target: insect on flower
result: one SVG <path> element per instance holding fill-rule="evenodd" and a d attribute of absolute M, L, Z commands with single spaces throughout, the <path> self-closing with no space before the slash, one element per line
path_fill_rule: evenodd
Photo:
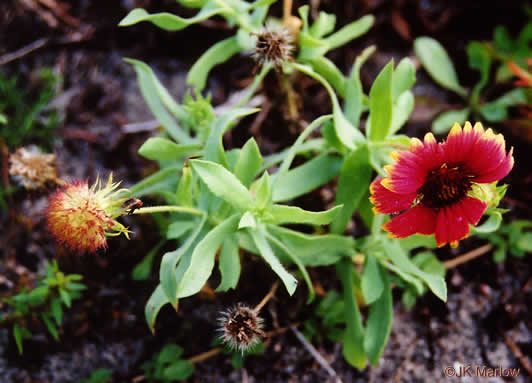
<path fill-rule="evenodd" d="M 457 122 L 451 129 L 445 142 L 439 144 L 431 133 L 426 134 L 423 142 L 415 138 L 411 139 L 409 150 L 392 152 L 390 155 L 395 163 L 384 167 L 389 177 L 375 179 L 370 187 L 371 201 L 374 205 L 373 211 L 378 214 L 399 214 L 383 225 L 383 229 L 389 232 L 391 237 L 404 238 L 417 233 L 428 235 L 435 234 L 437 245 L 441 247 L 448 243 L 456 247 L 459 240 L 466 238 L 470 233 L 469 224 L 476 225 L 488 206 L 489 201 L 484 200 L 482 191 L 489 184 L 504 178 L 514 166 L 513 148 L 506 154 L 505 141 L 501 134 L 494 134 L 491 128 L 485 131 L 481 124 L 477 122 L 473 128 L 467 121 L 463 129 Z"/>
<path fill-rule="evenodd" d="M 136 198 L 131 198 L 127 200 L 126 200 L 124 204 L 124 210 L 128 213 L 126 214 L 131 215 L 135 212 L 134 211 L 142 207 L 143 203 L 140 199 Z"/>
<path fill-rule="evenodd" d="M 66 184 L 63 189 L 58 190 L 50 199 L 47 211 L 47 225 L 50 232 L 59 242 L 74 251 L 83 252 L 93 252 L 100 248 L 107 248 L 106 240 L 107 236 L 116 236 L 123 234 L 129 239 L 129 230 L 114 218 L 125 214 L 128 210 L 122 206 L 129 198 L 123 196 L 129 193 L 126 189 L 117 189 L 120 183 L 113 183 L 111 174 L 107 183 L 103 188 L 99 179 L 90 188 L 87 181 L 78 181 Z"/>

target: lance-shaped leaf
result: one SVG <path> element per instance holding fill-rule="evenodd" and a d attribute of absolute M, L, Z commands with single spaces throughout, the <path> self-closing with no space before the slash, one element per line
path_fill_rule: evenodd
<path fill-rule="evenodd" d="M 234 236 L 230 236 L 224 240 L 220 253 L 219 262 L 219 268 L 221 276 L 221 281 L 216 290 L 222 292 L 236 288 L 240 275 L 241 269 L 238 242 Z"/>
<path fill-rule="evenodd" d="M 249 187 L 260 169 L 262 164 L 262 157 L 257 144 L 254 138 L 250 138 L 243 146 L 239 154 L 234 171 L 235 176 L 241 181 L 244 186 Z"/>
<path fill-rule="evenodd" d="M 159 137 L 151 137 L 139 148 L 138 153 L 143 157 L 154 160 L 173 160 L 194 155 L 199 153 L 202 147 L 200 144 L 177 144 L 174 142 L 165 138 Z"/>
<path fill-rule="evenodd" d="M 179 178 L 177 177 L 182 166 L 182 162 L 180 165 L 170 167 L 162 169 L 145 178 L 136 184 L 129 188 L 131 195 L 138 197 L 142 197 L 142 196 L 163 190 L 174 190 Z"/>
<path fill-rule="evenodd" d="M 366 304 L 371 304 L 378 299 L 381 295 L 383 291 L 384 287 L 384 283 L 380 272 L 378 263 L 375 257 L 370 254 L 368 254 L 365 259 L 364 268 L 362 275 L 361 284 L 362 291 Z"/>
<path fill-rule="evenodd" d="M 363 101 L 364 95 L 362 85 L 360 79 L 360 68 L 373 53 L 377 47 L 374 46 L 370 46 L 363 51 L 356 59 L 354 63 L 349 77 L 346 83 L 346 93 L 344 109 L 345 115 L 348 120 L 353 126 L 358 127 L 360 120 L 360 116 L 364 108 Z"/>
<path fill-rule="evenodd" d="M 348 121 L 343 113 L 335 93 L 327 81 L 320 75 L 313 71 L 311 67 L 299 64 L 292 64 L 294 68 L 308 75 L 321 83 L 327 90 L 331 99 L 333 107 L 333 116 L 336 134 L 342 144 L 349 148 L 354 150 L 357 144 L 364 142 L 364 138 L 360 131 Z"/>
<path fill-rule="evenodd" d="M 159 284 L 150 297 L 145 307 L 145 317 L 149 327 L 153 334 L 155 332 L 154 327 L 157 315 L 162 307 L 166 304 L 170 302 L 161 285 Z"/>
<path fill-rule="evenodd" d="M 199 176 L 213 194 L 221 198 L 240 210 L 249 210 L 254 206 L 254 202 L 249 192 L 235 176 L 222 166 L 214 162 L 199 160 L 191 160 L 189 163 L 193 169 Z"/>
<path fill-rule="evenodd" d="M 197 245 L 194 250 L 188 267 L 179 283 L 178 291 L 177 295 L 181 298 L 193 295 L 200 291 L 208 279 L 212 272 L 214 265 L 214 260 L 216 253 L 226 238 L 237 230 L 240 214 L 235 214 L 218 225 L 207 234 Z"/>
<path fill-rule="evenodd" d="M 178 291 L 178 282 L 175 277 L 176 266 L 181 259 L 189 249 L 193 248 L 201 231 L 202 231 L 206 221 L 206 217 L 203 217 L 195 230 L 179 248 L 171 252 L 167 252 L 162 258 L 160 268 L 160 281 L 163 291 L 166 295 L 169 302 L 177 309 Z"/>
<path fill-rule="evenodd" d="M 291 252 L 295 254 L 302 263 L 307 266 L 322 266 L 335 264 L 342 257 L 348 257 L 354 253 L 355 242 L 353 238 L 349 237 L 331 234 L 325 235 L 310 235 L 275 225 L 268 225 L 268 231 L 282 242 Z M 281 258 L 282 262 L 289 262 L 290 259 Z"/>
<path fill-rule="evenodd" d="M 345 314 L 346 330 L 344 338 L 343 351 L 344 358 L 353 366 L 359 369 L 364 369 L 366 366 L 366 354 L 364 348 L 364 330 L 359 309 L 355 297 L 353 275 L 354 271 L 351 261 L 347 258 L 338 263 L 336 269 L 344 290 Z"/>
<path fill-rule="evenodd" d="M 281 175 L 276 183 L 273 195 L 273 201 L 277 202 L 288 201 L 308 193 L 325 184 L 335 177 L 340 169 L 342 162 L 341 158 L 337 156 L 333 156 L 327 153 L 323 153 L 300 166 L 296 167 Z"/>
<path fill-rule="evenodd" d="M 210 47 L 193 65 L 187 75 L 187 84 L 194 86 L 199 91 L 204 89 L 209 72 L 211 71 L 213 67 L 226 61 L 236 54 L 243 50 L 243 49 L 239 43 L 237 37 L 230 37 L 219 42 Z"/>
<path fill-rule="evenodd" d="M 356 150 L 351 152 L 345 157 L 338 181 L 338 186 L 335 201 L 335 205 L 343 205 L 343 208 L 331 225 L 331 232 L 338 234 L 343 233 L 366 191 L 371 180 L 372 170 L 369 160 L 369 152 L 367 146 L 363 145 Z"/>
<path fill-rule="evenodd" d="M 119 26 L 130 26 L 145 21 L 150 22 L 163 29 L 170 31 L 178 31 L 184 29 L 190 25 L 207 19 L 217 14 L 233 11 L 229 8 L 218 5 L 219 2 L 210 2 L 204 6 L 196 16 L 189 18 L 183 18 L 176 15 L 165 12 L 153 14 L 150 14 L 143 9 L 139 8 L 133 9 L 125 18 L 120 21 Z"/>
<path fill-rule="evenodd" d="M 370 140 L 375 141 L 380 141 L 386 138 L 390 131 L 392 120 L 393 105 L 392 94 L 393 68 L 393 61 L 390 61 L 381 71 L 375 80 L 370 90 L 370 120 L 367 135 Z"/>
<path fill-rule="evenodd" d="M 141 61 L 126 58 L 123 60 L 133 65 L 137 74 L 139 86 L 144 99 L 147 104 L 159 123 L 165 128 L 170 136 L 180 143 L 187 144 L 192 143 L 192 138 L 185 133 L 177 124 L 173 116 L 168 111 L 172 112 L 173 115 L 179 118 L 185 118 L 185 113 L 179 105 L 174 101 L 172 97 L 156 77 L 150 67 Z"/>
<path fill-rule="evenodd" d="M 342 207 L 341 205 L 325 211 L 319 212 L 315 212 L 307 211 L 295 206 L 288 206 L 275 204 L 268 208 L 266 212 L 265 222 L 275 224 L 286 224 L 290 223 L 297 224 L 325 225 L 330 223 L 335 217 Z"/>
<path fill-rule="evenodd" d="M 364 348 L 367 354 L 368 359 L 373 365 L 377 364 L 387 342 L 391 331 L 393 315 L 392 294 L 389 279 L 382 267 L 378 266 L 378 272 L 380 273 L 383 284 L 382 293 L 378 299 L 370 305 L 368 317 L 366 324 L 364 339 Z"/>
<path fill-rule="evenodd" d="M 414 50 L 421 62 L 424 68 L 437 83 L 446 88 L 455 92 L 463 97 L 467 95 L 466 90 L 459 84 L 457 75 L 453 64 L 447 53 L 441 44 L 437 41 L 429 37 L 418 37 L 414 43 Z"/>
<path fill-rule="evenodd" d="M 293 294 L 297 286 L 297 280 L 289 273 L 288 273 L 274 253 L 266 239 L 264 229 L 259 227 L 257 230 L 248 230 L 251 236 L 256 247 L 265 261 L 269 264 L 273 271 L 277 274 L 284 284 L 289 295 Z"/>

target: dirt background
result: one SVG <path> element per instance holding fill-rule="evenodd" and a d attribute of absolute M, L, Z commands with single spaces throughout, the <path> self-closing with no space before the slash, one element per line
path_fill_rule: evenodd
<path fill-rule="evenodd" d="M 0 217 L 0 272 L 10 283 L 0 284 L 0 295 L 6 295 L 20 288 L 21 280 L 33 280 L 47 259 L 58 259 L 62 271 L 82 274 L 89 289 L 66 315 L 59 344 L 40 328 L 32 340 L 24 341 L 24 354 L 19 357 L 14 341 L 6 329 L 0 329 L 0 382 L 76 383 L 97 368 L 107 367 L 114 371 L 113 382 L 132 382 L 143 373 L 139 366 L 167 343 L 175 342 L 183 346 L 187 357 L 208 350 L 216 331 L 216 319 L 220 311 L 238 301 L 257 304 L 277 278 L 258 259 L 247 255 L 237 291 L 217 295 L 215 301 L 204 295 L 182 300 L 179 313 L 166 306 L 157 320 L 155 337 L 150 332 L 144 321 L 143 306 L 157 282 L 156 272 L 146 281 L 132 281 L 130 271 L 157 242 L 159 235 L 150 217 L 125 217 L 124 221 L 135 233 L 133 240 L 111 239 L 108 250 L 94 255 L 76 256 L 58 248 L 45 231 L 43 217 L 47 193 L 26 193 L 20 190 L 11 197 L 9 212 Z M 128 56 L 147 62 L 178 101 L 185 93 L 186 70 L 211 44 L 233 33 L 220 22 L 206 23 L 175 33 L 164 32 L 147 23 L 125 29 L 117 28 L 118 21 L 134 7 L 143 7 L 152 12 L 164 10 L 184 15 L 191 14 L 171 1 L 129 0 L 103 3 L 85 0 L 59 2 L 72 6 L 57 14 L 37 1 L 4 0 L 0 5 L 0 60 L 20 48 L 41 40 L 45 45 L 0 67 L 1 72 L 19 76 L 22 84 L 30 84 L 36 69 L 49 66 L 64 79 L 53 104 L 64 118 L 54 144 L 62 177 L 95 179 L 96 174 L 112 173 L 128 187 L 155 169 L 154 164 L 137 156 L 138 147 L 154 132 L 127 132 L 126 124 L 153 120 L 141 96 L 132 67 L 121 60 Z M 390 340 L 378 365 L 359 372 L 343 361 L 340 345 L 329 342 L 315 345 L 344 382 L 532 382 L 523 364 L 532 353 L 532 286 L 530 257 L 519 259 L 509 256 L 503 264 L 494 264 L 488 254 L 448 272 L 449 298 L 446 305 L 430 294 L 421 298 L 412 310 L 405 310 L 394 293 L 395 316 Z M 520 1 L 394 1 L 317 1 L 310 2 L 318 9 L 336 13 L 339 27 L 369 12 L 376 16 L 376 25 L 365 36 L 328 55 L 345 72 L 363 48 L 376 43 L 378 51 L 363 68 L 362 80 L 367 90 L 381 67 L 391 58 L 413 57 L 412 42 L 416 36 L 429 35 L 441 41 L 454 59 L 461 83 L 470 87 L 479 77 L 466 66 L 465 44 L 472 39 L 490 40 L 495 26 L 504 24 L 515 34 L 527 21 Z M 197 372 L 189 382 L 334 382 L 290 331 L 272 338 L 263 354 L 249 357 L 240 371 L 232 369 L 228 356 L 220 355 L 196 365 Z M 290 145 L 298 136 L 287 124 L 274 76 L 266 78 L 264 93 L 271 109 L 262 124 L 251 117 L 243 119 L 225 140 L 226 148 L 241 146 L 254 133 L 264 155 Z M 532 218 L 530 184 L 531 144 L 513 128 L 511 119 L 497 126 L 515 148 L 516 166 L 506 181 L 511 185 L 503 205 L 510 210 L 505 219 Z M 416 108 L 404 131 L 419 137 L 429 130 L 431 120 L 440 110 L 459 103 L 454 95 L 437 88 L 420 68 L 415 86 Z M 216 68 L 207 83 L 216 106 L 224 103 L 230 95 L 249 84 L 254 63 L 244 54 Z M 282 289 L 263 311 L 267 330 L 312 318 L 313 307 L 305 305 L 305 293 L 302 288 L 290 299 Z M 308 122 L 331 109 L 325 89 L 306 77 L 296 82 L 302 105 L 301 116 Z M 443 368 L 462 365 L 521 368 L 519 378 L 445 378 Z M 339 288 L 333 268 L 312 269 L 311 278 L 326 289 Z M 443 261 L 485 244 L 480 239 L 464 240 L 457 249 L 437 250 Z M 319 190 L 298 201 L 317 210 L 327 203 L 327 191 Z M 496 85 L 486 90 L 490 98 L 508 89 Z M 279 3 L 272 8 L 280 15 Z M 170 242 L 162 252 L 176 245 Z"/>

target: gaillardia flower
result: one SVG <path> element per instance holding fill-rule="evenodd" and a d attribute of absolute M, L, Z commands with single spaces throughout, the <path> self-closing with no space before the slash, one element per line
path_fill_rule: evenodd
<path fill-rule="evenodd" d="M 469 234 L 469 224 L 476 225 L 482 216 L 490 201 L 483 200 L 486 193 L 481 193 L 489 184 L 504 178 L 514 166 L 513 147 L 507 155 L 502 134 L 495 135 L 491 129 L 485 131 L 481 124 L 477 122 L 473 128 L 467 121 L 463 129 L 457 122 L 451 129 L 445 142 L 439 144 L 431 133 L 426 134 L 423 142 L 416 138 L 411 138 L 409 150 L 389 153 L 395 163 L 385 166 L 388 177 L 375 179 L 370 187 L 371 201 L 374 205 L 373 211 L 378 214 L 399 214 L 383 225 L 383 229 L 389 232 L 391 237 L 404 238 L 417 233 L 428 235 L 435 234 L 437 245 L 442 246 L 448 243 L 454 246 Z"/>
<path fill-rule="evenodd" d="M 129 230 L 114 218 L 126 213 L 127 207 L 122 206 L 129 198 L 123 197 L 129 193 L 126 189 L 116 190 L 120 183 L 113 183 L 111 174 L 107 183 L 103 188 L 99 179 L 90 188 L 87 181 L 78 181 L 66 184 L 62 190 L 58 190 L 50 199 L 47 211 L 47 225 L 50 232 L 59 242 L 74 251 L 83 252 L 93 252 L 100 248 L 107 248 L 106 237 L 123 234 L 129 238 Z"/>
<path fill-rule="evenodd" d="M 258 344 L 265 335 L 262 329 L 263 321 L 256 311 L 251 308 L 240 303 L 239 302 L 236 306 L 222 313 L 219 319 L 221 338 L 223 342 L 228 344 L 231 349 L 235 349 L 243 352 Z"/>

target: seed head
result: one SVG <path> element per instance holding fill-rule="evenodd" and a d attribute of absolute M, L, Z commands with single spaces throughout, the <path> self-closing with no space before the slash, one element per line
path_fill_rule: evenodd
<path fill-rule="evenodd" d="M 265 335 L 262 329 L 263 321 L 254 310 L 240 303 L 234 307 L 222 313 L 219 319 L 220 331 L 223 342 L 228 344 L 231 348 L 243 352 L 249 348 L 259 343 Z"/>
<path fill-rule="evenodd" d="M 43 188 L 47 182 L 57 182 L 57 172 L 55 166 L 55 162 L 56 158 L 55 154 L 43 154 L 37 146 L 31 145 L 31 146 L 19 148 L 14 153 L 10 155 L 9 160 L 10 164 L 9 173 L 16 181 L 27 189 L 36 189 Z"/>
<path fill-rule="evenodd" d="M 252 56 L 260 66 L 270 63 L 277 69 L 281 68 L 283 63 L 291 60 L 294 49 L 293 38 L 290 32 L 286 29 L 280 26 L 276 27 L 269 25 L 257 33 L 252 33 L 256 38 L 255 49 Z"/>
<path fill-rule="evenodd" d="M 90 188 L 87 181 L 78 181 L 66 184 L 63 189 L 58 190 L 50 199 L 47 214 L 47 225 L 50 232 L 59 242 L 74 251 L 81 252 L 93 252 L 100 248 L 107 248 L 106 237 L 123 234 L 129 239 L 129 230 L 113 218 L 115 218 L 126 213 L 123 203 L 129 199 L 123 196 L 129 192 L 125 189 L 116 190 L 120 183 L 113 183 L 111 174 L 107 183 L 103 188 L 99 179 Z"/>

